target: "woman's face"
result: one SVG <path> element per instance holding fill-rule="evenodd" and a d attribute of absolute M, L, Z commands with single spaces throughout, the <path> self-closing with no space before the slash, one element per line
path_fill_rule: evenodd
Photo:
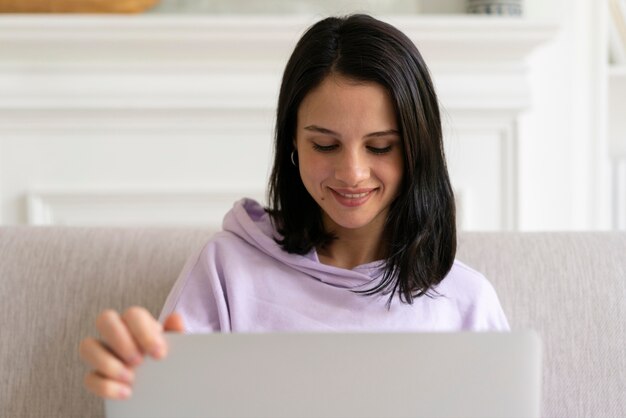
<path fill-rule="evenodd" d="M 341 228 L 376 233 L 382 232 L 390 205 L 399 192 L 403 173 L 403 157 L 402 144 L 391 99 L 383 87 L 375 83 L 362 83 L 337 75 L 330 75 L 304 98 L 298 110 L 295 146 L 297 150 L 299 171 L 306 189 L 321 208 L 326 229 L 339 234 Z"/>

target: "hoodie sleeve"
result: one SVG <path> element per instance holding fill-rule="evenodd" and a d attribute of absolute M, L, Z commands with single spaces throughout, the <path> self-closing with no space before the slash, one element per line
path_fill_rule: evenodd
<path fill-rule="evenodd" d="M 457 317 L 460 321 L 458 325 L 458 331 L 510 331 L 509 324 L 494 287 L 483 274 L 471 268 L 456 259 L 454 264 L 449 274 L 442 282 L 440 287 L 441 293 L 456 303 L 455 309 Z"/>
<path fill-rule="evenodd" d="M 226 332 L 230 330 L 230 322 L 228 309 L 221 279 L 219 264 L 216 262 L 214 241 L 211 241 L 191 256 L 188 260 L 169 294 L 159 317 L 159 321 L 163 322 L 167 316 L 174 312 L 178 313 L 183 317 L 186 333 L 197 333 Z"/>
<path fill-rule="evenodd" d="M 463 329 L 470 331 L 510 331 L 510 327 L 495 290 L 489 281 L 481 275 L 483 279 L 472 304 L 466 315 Z"/>

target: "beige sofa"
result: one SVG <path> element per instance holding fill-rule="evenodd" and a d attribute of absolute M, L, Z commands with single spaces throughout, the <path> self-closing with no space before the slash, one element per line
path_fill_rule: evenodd
<path fill-rule="evenodd" d="M 98 312 L 107 306 L 119 309 L 135 304 L 146 306 L 156 315 L 187 256 L 210 236 L 210 231 L 198 229 L 124 229 L 0 227 L 0 317 L 3 321 L 0 343 L 0 417 L 98 417 L 103 415 L 102 403 L 82 389 L 84 368 L 79 362 L 77 348 L 80 338 L 95 333 L 93 323 Z M 534 328 L 544 340 L 543 415 L 549 417 L 625 417 L 626 410 L 626 233 L 466 233 L 461 237 L 458 257 L 485 274 L 494 283 L 513 329 Z"/>

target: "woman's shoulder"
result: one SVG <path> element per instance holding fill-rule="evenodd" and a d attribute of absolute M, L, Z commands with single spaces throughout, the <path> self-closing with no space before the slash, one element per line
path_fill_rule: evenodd
<path fill-rule="evenodd" d="M 446 291 L 468 296 L 482 293 L 485 291 L 493 288 L 491 284 L 483 274 L 462 262 L 458 260 L 455 260 L 451 269 L 437 288 L 442 291 L 446 289 Z"/>
<path fill-rule="evenodd" d="M 197 253 L 196 262 L 202 264 L 205 269 L 212 269 L 216 268 L 224 273 L 236 271 L 239 275 L 244 271 L 257 271 L 260 269 L 272 268 L 285 263 L 275 254 L 281 252 L 277 243 L 273 242 L 265 242 L 266 240 L 259 242 L 250 237 L 243 237 L 230 231 L 223 230 L 213 234 L 204 244 Z M 233 274 L 227 275 L 232 278 Z"/>
<path fill-rule="evenodd" d="M 239 245 L 242 241 L 242 239 L 232 232 L 223 230 L 219 230 L 212 234 L 205 243 L 203 247 L 210 247 L 212 246 L 217 247 L 225 245 Z"/>
<path fill-rule="evenodd" d="M 455 302 L 458 309 L 463 319 L 464 329 L 471 330 L 494 330 L 503 331 L 509 329 L 509 325 L 500 303 L 496 290 L 486 277 L 481 273 L 456 259 L 448 274 L 436 289 L 439 294 Z"/>

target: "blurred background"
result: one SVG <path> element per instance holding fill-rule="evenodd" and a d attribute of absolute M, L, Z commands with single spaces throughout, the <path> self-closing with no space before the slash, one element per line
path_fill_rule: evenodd
<path fill-rule="evenodd" d="M 245 196 L 265 201 L 265 185 L 271 168 L 274 114 L 282 70 L 296 41 L 307 27 L 326 15 L 367 12 L 400 28 L 416 43 L 430 67 L 439 94 L 444 118 L 446 151 L 459 209 L 459 227 L 464 230 L 626 230 L 626 0 L 289 0 L 56 0 L 0 0 L 0 225 L 205 226 L 217 228 L 234 201 Z"/>

